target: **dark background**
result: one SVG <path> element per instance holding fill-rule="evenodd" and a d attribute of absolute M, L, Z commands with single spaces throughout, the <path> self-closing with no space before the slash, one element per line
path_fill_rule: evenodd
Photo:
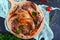
<path fill-rule="evenodd" d="M 60 10 L 53 10 L 55 11 L 51 11 L 50 16 L 50 26 L 54 34 L 54 39 L 52 40 L 60 40 Z M 38 1 L 40 0 L 30 0 L 38 4 L 43 4 L 51 6 L 60 8 L 60 0 L 48 0 L 48 2 L 42 2 L 42 3 Z M 7 31 L 5 29 L 4 25 L 4 21 L 5 19 L 0 17 L 0 33 L 7 33 Z M 32 38 L 31 40 L 33 40 Z"/>

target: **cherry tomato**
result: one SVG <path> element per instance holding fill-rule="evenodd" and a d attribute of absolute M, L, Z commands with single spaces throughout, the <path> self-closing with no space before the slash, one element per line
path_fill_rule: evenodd
<path fill-rule="evenodd" d="M 46 7 L 47 12 L 48 11 L 52 11 L 52 7 L 51 6 L 47 6 L 49 7 Z"/>
<path fill-rule="evenodd" d="M 49 0 L 40 0 L 40 2 L 47 2 Z"/>

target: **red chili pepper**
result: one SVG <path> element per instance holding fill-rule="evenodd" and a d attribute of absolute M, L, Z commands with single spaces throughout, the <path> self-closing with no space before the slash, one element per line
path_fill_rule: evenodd
<path fill-rule="evenodd" d="M 40 2 L 47 2 L 49 0 L 40 0 Z"/>
<path fill-rule="evenodd" d="M 52 12 L 52 8 L 53 7 L 50 6 L 46 7 L 46 10 L 50 12 L 51 10 Z"/>

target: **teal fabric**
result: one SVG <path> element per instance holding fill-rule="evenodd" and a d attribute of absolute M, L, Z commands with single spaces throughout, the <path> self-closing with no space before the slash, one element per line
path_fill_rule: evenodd
<path fill-rule="evenodd" d="M 35 37 L 33 37 L 37 40 L 41 40 L 39 39 L 44 38 L 46 40 L 52 40 L 54 36 L 52 31 L 50 27 L 49 26 L 49 13 L 51 13 L 45 10 L 46 6 L 47 5 L 38 5 L 38 7 L 42 9 L 44 13 L 45 21 L 44 27 L 41 33 Z M 5 1 L 1 0 L 0 1 L 0 17 L 6 18 L 10 5 L 11 6 L 9 2 L 7 1 L 9 0 L 3 0 Z M 6 20 L 5 23 L 4 21 L 6 30 L 10 32 L 8 28 L 7 29 Z"/>
<path fill-rule="evenodd" d="M 5 18 L 8 11 L 8 1 L 6 0 L 0 0 L 0 16 L 4 18 Z"/>

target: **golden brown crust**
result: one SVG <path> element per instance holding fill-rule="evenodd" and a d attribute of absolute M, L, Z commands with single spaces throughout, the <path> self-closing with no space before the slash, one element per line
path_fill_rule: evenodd
<path fill-rule="evenodd" d="M 18 9 L 13 9 L 12 6 L 9 12 L 8 16 L 8 15 L 6 20 L 7 20 L 7 25 L 8 25 L 8 27 L 11 33 L 20 38 L 22 38 L 22 39 L 29 39 L 35 37 L 37 34 L 39 34 L 42 30 L 44 25 L 44 15 L 42 10 L 38 8 L 38 6 L 34 3 L 33 2 L 27 1 L 26 2 L 22 2 L 17 4 L 19 6 L 15 8 L 18 8 Z M 35 30 L 35 27 L 33 27 L 34 31 L 32 30 L 32 31 L 30 35 L 26 36 L 25 35 L 21 33 L 19 34 L 19 33 L 16 34 L 16 33 L 13 33 L 16 32 L 16 31 L 13 32 L 12 29 L 11 23 L 12 21 L 11 20 L 14 20 L 14 19 L 19 18 L 20 15 L 20 19 L 17 19 L 20 20 L 20 23 L 25 23 L 25 22 L 29 21 L 33 23 L 33 25 L 36 25 L 34 24 L 33 20 L 37 21 L 36 19 L 37 19 L 38 16 L 36 18 L 31 14 L 34 10 L 37 14 L 38 15 L 38 12 L 39 12 L 39 19 L 41 23 L 39 24 L 39 28 L 37 30 Z M 25 6 L 25 9 L 24 8 L 22 8 L 22 6 Z M 23 18 L 24 20 L 22 21 L 22 19 L 21 18 Z M 26 6 L 26 4 L 29 6 Z M 33 7 L 31 8 L 31 6 Z M 28 7 L 27 9 L 26 7 Z M 19 10 L 21 10 L 20 12 Z M 26 18 L 28 18 L 28 20 Z M 20 9 L 18 10 L 18 9 Z M 12 11 L 12 10 L 14 10 Z M 29 11 L 27 12 L 27 11 Z M 29 14 L 29 13 L 31 13 Z M 25 16 L 23 17 L 23 16 Z M 31 4 L 32 4 L 32 5 Z M 34 7 L 35 6 L 35 7 Z M 21 7 L 21 8 L 20 7 Z M 21 8 L 22 8 L 22 9 Z M 15 11 L 14 11 L 15 10 Z M 22 12 L 21 12 L 22 11 Z M 19 14 L 19 15 L 18 14 Z M 15 24 L 16 24 L 16 23 Z"/>

